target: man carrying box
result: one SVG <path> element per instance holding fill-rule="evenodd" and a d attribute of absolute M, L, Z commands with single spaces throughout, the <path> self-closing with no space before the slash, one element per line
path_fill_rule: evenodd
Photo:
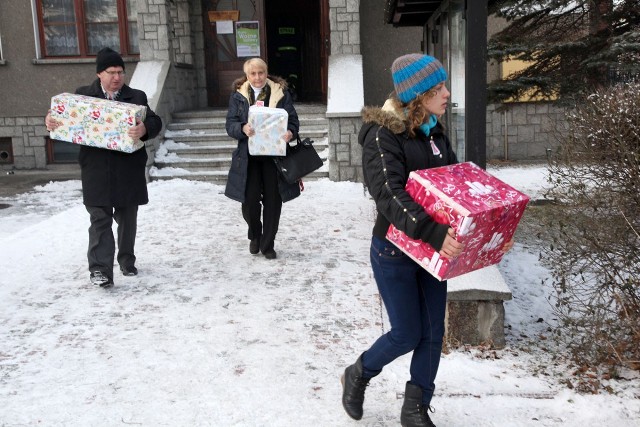
<path fill-rule="evenodd" d="M 112 225 L 114 218 L 118 225 L 117 229 L 118 261 L 122 273 L 126 276 L 136 275 L 134 247 L 136 235 L 138 206 L 148 203 L 145 169 L 148 156 L 145 148 L 130 153 L 81 145 L 79 155 L 79 162 L 81 170 L 83 201 L 90 216 L 89 243 L 87 252 L 91 283 L 105 288 L 113 286 L 113 269 L 115 254 L 115 242 L 112 230 Z M 128 87 L 124 82 L 125 68 L 124 62 L 120 54 L 109 48 L 104 48 L 97 53 L 96 60 L 97 79 L 90 85 L 77 88 L 75 94 L 146 106 L 146 115 L 144 121 L 140 121 L 127 130 L 128 137 L 145 141 L 158 135 L 162 127 L 162 119 L 149 108 L 146 94 L 142 91 Z M 49 131 L 54 130 L 62 124 L 55 120 L 49 112 L 44 120 Z"/>

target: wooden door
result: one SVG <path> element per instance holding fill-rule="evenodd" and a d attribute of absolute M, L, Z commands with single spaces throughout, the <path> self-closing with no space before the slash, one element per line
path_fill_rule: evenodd
<path fill-rule="evenodd" d="M 330 30 L 329 5 L 329 0 L 322 0 L 320 3 L 320 55 L 320 86 L 321 102 L 325 103 L 327 102 L 328 82 L 328 59 L 331 53 L 331 46 L 330 41 L 331 37 Z"/>
<path fill-rule="evenodd" d="M 208 105 L 214 107 L 227 107 L 232 84 L 234 80 L 244 75 L 242 68 L 244 62 L 252 56 L 266 57 L 266 42 L 264 22 L 263 0 L 203 0 L 203 12 L 205 51 L 205 69 L 207 85 Z M 236 37 L 236 21 L 254 21 L 258 23 L 259 45 L 259 54 L 251 54 L 251 56 L 238 56 Z M 229 23 L 232 19 L 232 30 L 229 32 Z"/>

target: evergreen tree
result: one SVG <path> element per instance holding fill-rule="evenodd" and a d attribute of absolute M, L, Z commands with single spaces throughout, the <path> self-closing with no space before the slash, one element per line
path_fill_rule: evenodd
<path fill-rule="evenodd" d="M 532 63 L 529 67 L 501 80 L 489 84 L 489 101 L 497 103 L 526 94 L 534 96 L 551 97 L 565 103 L 603 87 L 623 81 L 636 80 L 640 77 L 640 0 L 489 0 L 489 13 L 506 19 L 506 27 L 490 38 L 488 50 L 488 58 L 499 61 L 517 59 Z"/>

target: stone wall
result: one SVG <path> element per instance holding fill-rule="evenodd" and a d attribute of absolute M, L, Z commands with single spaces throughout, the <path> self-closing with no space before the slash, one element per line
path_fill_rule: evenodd
<path fill-rule="evenodd" d="M 44 116 L 38 117 L 0 117 L 0 138 L 6 137 L 11 138 L 14 163 L 12 164 L 3 165 L 1 170 L 18 169 L 43 169 L 47 166 L 46 141 L 45 137 L 49 135 L 44 123 Z"/>
<path fill-rule="evenodd" d="M 157 94 L 157 107 L 153 110 L 161 116 L 165 125 L 171 121 L 171 113 L 175 111 L 198 108 L 200 99 L 206 100 L 206 85 L 198 85 L 204 72 L 204 59 L 198 57 L 198 44 L 202 56 L 201 0 L 145 0 L 137 2 L 139 44 L 140 48 L 140 62 L 149 61 L 161 61 L 170 67 L 168 74 Z M 49 99 L 42 103 L 31 102 L 38 107 L 24 114 L 10 117 L 0 117 L 0 138 L 11 138 L 13 157 L 13 163 L 1 164 L 2 169 L 44 169 L 48 167 L 47 160 L 46 139 L 49 135 L 44 124 L 44 117 Z M 52 76 L 66 76 L 54 78 L 55 82 L 65 82 L 64 91 L 49 84 L 45 85 L 53 94 L 71 90 L 80 83 L 68 89 L 67 75 L 96 77 L 91 71 L 92 65 L 85 61 L 68 60 L 63 67 L 58 65 L 47 74 L 48 78 Z M 146 143 L 151 163 L 162 136 Z M 52 65 L 29 64 L 34 68 L 34 73 Z M 34 85 L 43 85 L 45 81 L 34 75 Z M 132 69 L 134 64 L 127 63 L 128 72 Z"/>
<path fill-rule="evenodd" d="M 357 135 L 361 125 L 359 111 L 346 111 L 337 116 L 329 117 L 329 178 L 334 181 L 347 181 L 362 182 L 361 150 L 357 140 Z M 329 7 L 330 29 L 331 35 L 331 55 L 360 55 L 360 0 L 329 0 Z"/>
<path fill-rule="evenodd" d="M 544 102 L 521 103 L 505 104 L 500 106 L 493 104 L 487 105 L 487 124 L 486 128 L 487 148 L 487 160 L 541 160 L 546 159 L 548 149 L 555 150 L 558 145 L 555 138 L 555 128 L 565 122 L 565 110 L 552 104 Z"/>
<path fill-rule="evenodd" d="M 138 14 L 140 57 L 140 61 L 149 61 L 153 60 L 170 61 L 171 67 L 163 92 L 163 97 L 169 100 L 171 112 L 189 108 L 197 108 L 200 92 L 204 89 L 199 88 L 199 77 L 195 67 L 204 65 L 203 61 L 198 60 L 198 38 L 202 36 L 201 23 L 201 4 L 199 0 L 148 0 L 144 2 L 138 2 Z"/>
<path fill-rule="evenodd" d="M 362 161 L 362 149 L 358 142 L 358 135 L 362 122 L 361 118 L 359 117 L 343 117 L 330 119 L 329 134 L 329 176 L 332 181 L 342 181 L 363 182 Z"/>
<path fill-rule="evenodd" d="M 178 0 L 171 4 L 169 8 L 170 18 L 169 33 L 169 37 L 172 41 L 173 53 L 174 62 L 178 64 L 188 64 L 193 66 L 195 62 L 194 58 L 195 42 L 191 27 L 190 5 L 188 0 Z"/>
<path fill-rule="evenodd" d="M 360 54 L 360 18 L 359 14 L 360 0 L 329 0 L 329 12 L 331 35 L 331 54 Z"/>
<path fill-rule="evenodd" d="M 170 53 L 173 51 L 172 47 L 174 38 L 169 38 L 173 25 L 170 21 L 170 9 L 176 5 L 172 6 L 167 0 L 148 0 L 137 2 L 138 10 L 138 32 L 140 52 L 140 60 L 169 60 L 173 59 Z"/>
<path fill-rule="evenodd" d="M 197 97 L 196 104 L 198 108 L 202 108 L 207 107 L 208 103 L 206 74 L 204 33 L 202 21 L 202 2 L 199 0 L 192 0 L 190 6 L 190 18 L 192 35 L 194 46 L 193 45 L 194 59 L 194 68 L 196 72 L 197 84 Z"/>

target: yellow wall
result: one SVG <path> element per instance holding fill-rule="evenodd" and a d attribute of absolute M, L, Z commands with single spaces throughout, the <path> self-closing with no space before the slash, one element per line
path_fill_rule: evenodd
<path fill-rule="evenodd" d="M 502 62 L 500 65 L 500 69 L 501 79 L 506 78 L 516 72 L 523 70 L 530 66 L 533 62 L 529 61 L 525 61 L 514 59 L 510 59 L 512 60 Z M 553 100 L 557 99 L 557 96 L 546 97 L 540 96 L 532 96 L 533 90 L 531 90 L 526 93 L 520 97 L 516 99 L 510 99 L 505 102 L 527 102 L 544 101 Z"/>

